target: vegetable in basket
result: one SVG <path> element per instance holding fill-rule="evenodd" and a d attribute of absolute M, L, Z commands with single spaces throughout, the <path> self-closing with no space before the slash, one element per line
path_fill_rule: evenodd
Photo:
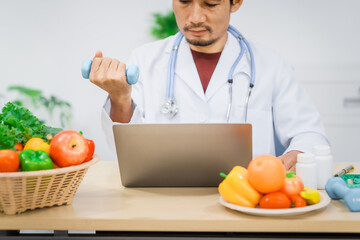
<path fill-rule="evenodd" d="M 27 150 L 22 151 L 19 155 L 21 166 L 22 171 L 33 171 L 42 170 L 53 169 L 53 164 L 51 159 L 49 155 L 45 151 L 41 150 L 36 151 L 31 149 L 27 149 Z"/>
<path fill-rule="evenodd" d="M 88 144 L 86 139 L 78 132 L 73 130 L 64 130 L 54 136 L 50 144 L 50 155 L 53 161 L 60 167 L 64 167 L 81 164 L 86 160 L 89 150 Z"/>
<path fill-rule="evenodd" d="M 93 157 L 95 149 L 95 144 L 93 140 L 87 139 L 85 140 L 87 140 L 87 144 L 89 149 L 86 159 L 83 161 L 86 162 L 90 161 Z"/>
<path fill-rule="evenodd" d="M 0 172 L 15 172 L 18 170 L 19 166 L 19 160 L 18 156 L 16 152 L 10 149 L 6 149 L 4 150 L 0 150 Z"/>
<path fill-rule="evenodd" d="M 11 102 L 7 102 L 4 106 L 0 115 L 0 136 L 2 136 L 0 139 L 0 149 L 14 149 L 15 144 L 20 142 L 23 146 L 30 138 L 37 137 L 44 139 L 42 140 L 47 140 L 46 136 L 49 134 L 54 135 L 63 129 L 58 128 L 54 128 L 44 125 L 44 122 L 40 120 L 30 112 L 27 108 L 19 106 Z"/>
<path fill-rule="evenodd" d="M 23 150 L 31 149 L 36 151 L 37 150 L 42 150 L 49 154 L 50 152 L 50 145 L 42 139 L 37 137 L 36 137 L 29 139 L 26 143 Z"/>

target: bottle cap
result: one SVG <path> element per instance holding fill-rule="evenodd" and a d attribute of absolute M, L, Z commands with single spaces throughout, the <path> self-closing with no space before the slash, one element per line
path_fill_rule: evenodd
<path fill-rule="evenodd" d="M 316 155 L 326 155 L 331 154 L 330 147 L 326 145 L 320 145 L 313 147 L 313 153 Z"/>
<path fill-rule="evenodd" d="M 310 163 L 314 162 L 314 154 L 310 153 L 301 153 L 297 155 L 297 162 L 302 163 Z"/>

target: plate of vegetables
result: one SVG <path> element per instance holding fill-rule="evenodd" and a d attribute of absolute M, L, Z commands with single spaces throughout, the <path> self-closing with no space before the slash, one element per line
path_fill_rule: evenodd
<path fill-rule="evenodd" d="M 320 202 L 316 204 L 295 208 L 289 207 L 291 208 L 277 209 L 263 209 L 258 206 L 254 208 L 246 207 L 245 207 L 227 202 L 223 197 L 220 197 L 219 202 L 224 206 L 228 208 L 248 214 L 252 215 L 265 216 L 289 216 L 307 213 L 308 212 L 321 209 L 325 207 L 330 203 L 330 199 L 325 192 L 319 192 L 320 196 Z"/>
<path fill-rule="evenodd" d="M 265 216 L 288 216 L 302 214 L 312 211 L 324 208 L 330 203 L 330 199 L 326 193 L 315 190 L 303 185 L 302 180 L 292 172 L 286 172 L 281 160 L 274 156 L 270 155 L 261 155 L 251 161 L 247 169 L 240 166 L 235 166 L 228 175 L 220 174 L 225 178 L 220 184 L 218 188 L 220 195 L 219 203 L 226 207 L 247 214 Z"/>

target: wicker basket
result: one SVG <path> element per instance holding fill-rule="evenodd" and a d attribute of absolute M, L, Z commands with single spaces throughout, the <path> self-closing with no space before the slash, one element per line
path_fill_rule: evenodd
<path fill-rule="evenodd" d="M 88 168 L 99 160 L 96 153 L 91 161 L 78 165 L 69 167 L 38 171 L 6 173 L 0 173 L 0 212 L 10 215 L 23 212 L 34 209 L 39 208 L 64 205 L 65 204 L 70 205 L 77 190 Z"/>

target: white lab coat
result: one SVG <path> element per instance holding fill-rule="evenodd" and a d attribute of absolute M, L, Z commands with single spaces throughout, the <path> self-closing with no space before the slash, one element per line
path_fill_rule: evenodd
<path fill-rule="evenodd" d="M 240 47 L 237 40 L 230 34 L 209 84 L 205 94 L 189 47 L 185 39 L 181 42 L 178 53 L 175 72 L 174 89 L 174 97 L 179 109 L 178 114 L 171 120 L 159 112 L 166 97 L 167 75 L 170 54 L 174 40 L 174 36 L 147 44 L 138 48 L 134 51 L 128 64 L 136 64 L 140 70 L 140 75 L 138 83 L 132 87 L 132 95 L 134 111 L 130 124 L 149 123 L 227 123 L 226 114 L 230 99 L 228 79 L 229 70 L 240 52 Z M 256 71 L 255 84 L 249 102 L 247 121 L 253 125 L 253 157 L 263 154 L 275 154 L 274 139 L 274 130 L 286 151 L 295 150 L 310 152 L 314 145 L 328 144 L 324 129 L 318 112 L 305 92 L 294 78 L 291 69 L 278 54 L 262 46 L 250 42 L 254 55 Z M 250 79 L 250 67 L 249 56 L 247 51 L 236 68 L 233 77 L 233 100 L 230 123 L 244 123 L 245 105 Z M 109 117 L 110 102 L 107 98 L 102 115 L 103 128 L 113 146 L 112 124 L 114 124 Z"/>

